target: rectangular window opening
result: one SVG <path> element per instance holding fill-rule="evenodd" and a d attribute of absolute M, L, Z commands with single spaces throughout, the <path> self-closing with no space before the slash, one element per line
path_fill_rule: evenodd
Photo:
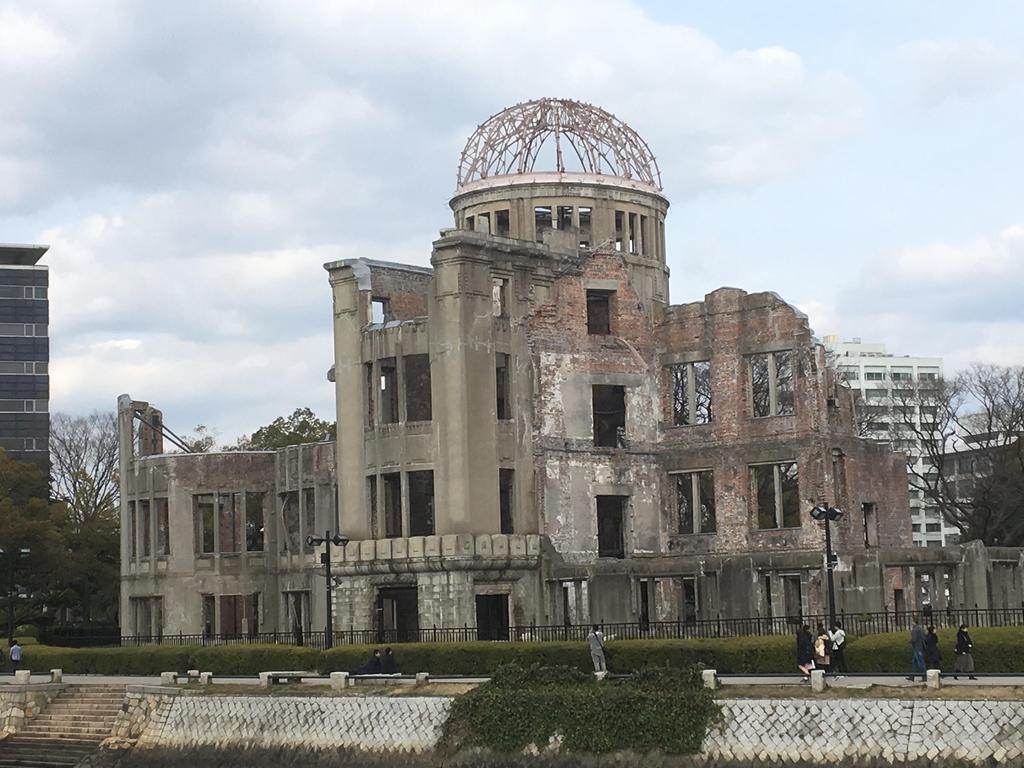
<path fill-rule="evenodd" d="M 691 576 L 679 578 L 680 595 L 680 618 L 685 622 L 693 622 L 697 621 L 699 614 L 699 604 L 697 582 L 696 577 Z"/>
<path fill-rule="evenodd" d="M 793 415 L 795 412 L 794 353 L 790 350 L 755 354 L 748 357 L 752 414 L 755 418 Z"/>
<path fill-rule="evenodd" d="M 374 408 L 374 388 L 373 363 L 365 363 L 365 399 L 364 408 L 366 416 L 366 426 L 372 428 L 374 424 L 375 413 Z"/>
<path fill-rule="evenodd" d="M 138 532 L 137 519 L 136 502 L 128 501 L 129 523 L 130 557 L 133 561 L 138 558 Z"/>
<path fill-rule="evenodd" d="M 626 410 L 625 399 L 625 387 L 616 385 L 592 385 L 593 420 L 594 426 L 594 446 L 609 447 L 625 447 Z"/>
<path fill-rule="evenodd" d="M 495 276 L 492 280 L 492 313 L 494 317 L 508 317 L 507 300 L 507 287 L 508 281 L 504 278 Z"/>
<path fill-rule="evenodd" d="M 614 246 L 616 251 L 623 251 L 624 227 L 624 213 L 621 211 L 614 211 Z"/>
<path fill-rule="evenodd" d="M 509 355 L 505 353 L 496 353 L 495 358 L 496 384 L 496 419 L 501 420 L 511 420 L 510 385 Z"/>
<path fill-rule="evenodd" d="M 435 530 L 433 471 L 415 471 L 407 473 L 409 501 L 410 536 L 426 536 L 433 535 Z"/>
<path fill-rule="evenodd" d="M 378 361 L 380 374 L 379 379 L 379 403 L 381 411 L 381 424 L 398 423 L 398 396 L 396 358 L 383 358 Z"/>
<path fill-rule="evenodd" d="M 301 551 L 300 536 L 301 532 L 299 491 L 295 490 L 279 494 L 283 527 L 285 535 L 281 547 L 282 551 L 297 554 Z"/>
<path fill-rule="evenodd" d="M 245 497 L 246 545 L 246 552 L 263 552 L 265 547 L 264 505 L 266 493 L 262 492 L 246 492 Z"/>
<path fill-rule="evenodd" d="M 596 290 L 586 290 L 587 312 L 587 331 L 589 335 L 611 335 L 611 328 L 612 302 L 614 295 L 614 291 Z"/>
<path fill-rule="evenodd" d="M 302 489 L 302 531 L 301 535 L 303 552 L 308 554 L 313 552 L 314 547 L 306 543 L 306 539 L 310 536 L 316 535 L 315 498 L 315 489 L 310 487 Z"/>
<path fill-rule="evenodd" d="M 678 531 L 682 534 L 714 533 L 716 529 L 716 522 L 713 474 L 711 470 L 689 472 L 676 475 L 676 488 Z"/>
<path fill-rule="evenodd" d="M 633 213 L 628 213 L 628 249 L 631 254 L 636 254 L 638 251 L 637 228 L 637 214 Z"/>
<path fill-rule="evenodd" d="M 397 538 L 403 536 L 401 496 L 401 478 L 399 473 L 382 474 L 385 538 Z"/>
<path fill-rule="evenodd" d="M 752 480 L 756 494 L 757 504 L 758 529 L 793 528 L 800 527 L 798 472 L 796 462 L 786 462 L 778 464 L 756 465 L 751 467 Z"/>
<path fill-rule="evenodd" d="M 153 501 L 154 513 L 156 528 L 156 547 L 155 554 L 158 556 L 166 556 L 170 554 L 168 502 L 168 498 L 155 498 Z"/>
<path fill-rule="evenodd" d="M 712 406 L 710 364 L 709 360 L 670 366 L 670 383 L 672 395 L 672 411 L 673 425 L 680 426 L 711 423 L 712 417 Z"/>
<path fill-rule="evenodd" d="M 217 494 L 217 514 L 219 530 L 219 553 L 230 554 L 241 552 L 242 511 L 241 506 L 241 494 Z"/>
<path fill-rule="evenodd" d="M 598 556 L 621 559 L 625 557 L 624 529 L 624 509 L 626 497 L 620 496 L 596 496 L 598 540 Z"/>
<path fill-rule="evenodd" d="M 642 255 L 653 255 L 649 240 L 648 217 L 640 215 L 639 240 L 640 240 L 639 251 Z"/>
<path fill-rule="evenodd" d="M 592 240 L 592 209 L 589 207 L 580 207 L 578 212 L 579 220 L 579 245 L 583 247 L 590 247 Z"/>
<path fill-rule="evenodd" d="M 213 554 L 215 550 L 215 511 L 213 494 L 193 495 L 195 526 L 196 552 L 200 554 Z"/>
<path fill-rule="evenodd" d="M 535 209 L 535 241 L 542 243 L 545 239 L 545 235 L 553 228 L 552 211 L 551 206 L 537 206 Z"/>
<path fill-rule="evenodd" d="M 513 516 L 513 488 L 514 470 L 501 468 L 499 472 L 499 502 L 500 534 L 510 534 L 514 533 Z"/>
<path fill-rule="evenodd" d="M 404 355 L 405 390 L 406 404 L 406 419 L 411 422 L 420 421 L 431 421 L 432 417 L 431 384 L 431 374 L 429 358 L 428 354 Z"/>
<path fill-rule="evenodd" d="M 495 235 L 506 238 L 509 237 L 510 231 L 509 209 L 503 209 L 495 212 Z"/>
<path fill-rule="evenodd" d="M 491 214 L 488 212 L 484 212 L 477 215 L 475 231 L 487 234 L 491 234 Z"/>
<path fill-rule="evenodd" d="M 567 231 L 573 228 L 573 206 L 557 206 L 557 228 L 562 231 Z"/>
<path fill-rule="evenodd" d="M 382 298 L 371 298 L 371 323 L 376 324 L 381 324 L 391 320 L 389 305 L 389 300 Z"/>

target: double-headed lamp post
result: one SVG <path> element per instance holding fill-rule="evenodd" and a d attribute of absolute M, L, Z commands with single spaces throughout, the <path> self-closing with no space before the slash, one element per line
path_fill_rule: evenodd
<path fill-rule="evenodd" d="M 836 617 L 836 605 L 833 573 L 838 558 L 832 549 L 830 525 L 832 521 L 837 520 L 842 516 L 842 511 L 834 506 L 818 504 L 809 512 L 814 520 L 824 522 L 825 534 L 825 553 L 828 597 L 828 612 L 830 628 L 835 625 Z"/>
<path fill-rule="evenodd" d="M 15 563 L 18 558 L 26 558 L 32 553 L 29 548 L 24 547 L 14 549 L 10 551 L 0 548 L 0 556 L 6 557 L 8 562 L 8 639 L 13 639 L 15 630 L 14 617 L 14 607 L 16 587 L 15 580 Z"/>
<path fill-rule="evenodd" d="M 326 592 L 326 620 L 325 649 L 330 649 L 333 645 L 333 617 L 332 594 L 331 557 L 331 545 L 342 547 L 349 542 L 349 538 L 337 533 L 333 537 L 328 529 L 323 537 L 309 535 L 306 539 L 306 544 L 312 547 L 325 545 L 325 550 L 321 555 L 321 561 L 325 566 Z"/>

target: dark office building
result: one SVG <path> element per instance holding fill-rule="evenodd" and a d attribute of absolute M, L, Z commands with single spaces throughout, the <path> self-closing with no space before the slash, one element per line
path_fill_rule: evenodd
<path fill-rule="evenodd" d="M 48 467 L 49 411 L 48 266 L 37 264 L 47 250 L 46 246 L 0 244 L 0 445 L 11 457 L 21 461 L 33 461 Z"/>

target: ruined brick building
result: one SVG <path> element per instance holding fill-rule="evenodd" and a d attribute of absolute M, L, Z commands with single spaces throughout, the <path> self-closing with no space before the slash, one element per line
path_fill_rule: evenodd
<path fill-rule="evenodd" d="M 325 264 L 333 296 L 337 442 L 268 452 L 203 455 L 163 454 L 159 411 L 125 396 L 120 400 L 124 531 L 122 623 L 125 631 L 234 633 L 323 627 L 323 579 L 306 534 L 338 529 L 352 540 L 333 557 L 335 628 L 412 630 L 478 626 L 481 637 L 506 637 L 512 627 L 600 622 L 690 622 L 710 618 L 799 616 L 823 612 L 824 533 L 808 513 L 817 504 L 835 505 L 845 512 L 833 529 L 839 609 L 854 613 L 945 604 L 1021 605 L 1021 553 L 968 546 L 925 551 L 912 548 L 904 456 L 854 435 L 851 391 L 831 371 L 805 316 L 774 293 L 721 288 L 694 303 L 669 304 L 664 227 L 669 206 L 653 155 L 638 134 L 605 111 L 577 102 L 546 99 L 513 106 L 479 126 L 463 151 L 452 207 L 455 225 L 434 242 L 430 269 L 359 259 Z"/>

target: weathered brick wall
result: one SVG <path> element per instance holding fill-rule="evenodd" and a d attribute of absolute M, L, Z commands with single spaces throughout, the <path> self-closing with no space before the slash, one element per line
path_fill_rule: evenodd
<path fill-rule="evenodd" d="M 370 264 L 372 299 L 382 299 L 388 301 L 389 320 L 408 320 L 427 315 L 428 298 L 432 276 L 428 271 L 412 270 L 399 267 L 388 267 Z"/>

